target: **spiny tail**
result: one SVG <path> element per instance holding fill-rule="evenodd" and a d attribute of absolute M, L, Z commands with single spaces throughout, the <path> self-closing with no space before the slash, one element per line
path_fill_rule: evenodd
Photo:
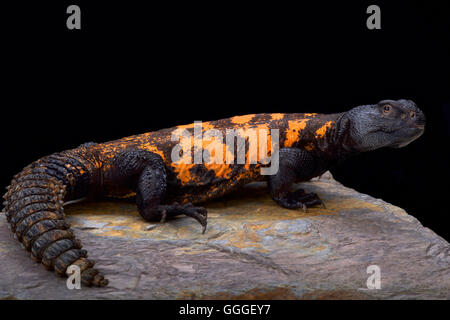
<path fill-rule="evenodd" d="M 61 153 L 56 153 L 41 159 L 24 168 L 21 172 L 14 177 L 4 197 L 5 211 L 9 226 L 15 237 L 23 246 L 26 250 L 31 251 L 31 258 L 41 263 L 49 270 L 53 270 L 59 275 L 66 275 L 67 268 L 72 265 L 79 266 L 81 273 L 81 280 L 84 285 L 104 286 L 109 282 L 93 267 L 94 261 L 87 259 L 87 251 L 82 249 L 81 243 L 75 236 L 64 216 L 63 207 L 64 200 L 80 196 L 87 192 L 87 188 L 91 178 L 91 172 L 88 162 L 78 155 L 74 150 Z"/>

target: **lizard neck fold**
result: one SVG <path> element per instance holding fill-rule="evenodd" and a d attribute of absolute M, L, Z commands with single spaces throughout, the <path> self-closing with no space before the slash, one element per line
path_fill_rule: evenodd
<path fill-rule="evenodd" d="M 330 137 L 330 145 L 334 153 L 338 159 L 340 161 L 357 154 L 361 152 L 356 148 L 356 143 L 351 135 L 351 120 L 347 113 L 341 113 L 336 122 L 336 124 Z"/>

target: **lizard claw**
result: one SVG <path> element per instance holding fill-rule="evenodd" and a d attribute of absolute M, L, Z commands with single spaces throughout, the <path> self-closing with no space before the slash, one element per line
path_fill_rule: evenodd
<path fill-rule="evenodd" d="M 304 213 L 307 213 L 307 205 L 303 203 L 302 202 L 302 206 Z"/>
<path fill-rule="evenodd" d="M 291 192 L 280 198 L 274 198 L 275 201 L 283 207 L 290 209 L 302 208 L 305 213 L 308 212 L 307 208 L 317 205 L 321 205 L 325 210 L 326 208 L 324 202 L 314 193 L 305 193 L 303 189 L 298 189 L 297 191 Z"/>
<path fill-rule="evenodd" d="M 166 221 L 167 217 L 167 211 L 165 210 L 164 209 L 161 213 L 161 218 L 160 223 L 164 223 Z"/>
<path fill-rule="evenodd" d="M 178 215 L 185 215 L 193 218 L 197 221 L 202 225 L 202 234 L 204 234 L 206 230 L 207 224 L 207 210 L 203 207 L 195 207 L 192 203 L 188 203 L 181 205 L 175 202 L 170 205 L 164 205 L 161 211 L 161 223 L 166 221 L 166 217 L 172 217 Z"/>

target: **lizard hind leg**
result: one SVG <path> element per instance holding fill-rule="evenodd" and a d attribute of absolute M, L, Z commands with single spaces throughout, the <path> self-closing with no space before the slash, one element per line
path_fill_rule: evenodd
<path fill-rule="evenodd" d="M 171 204 L 162 204 L 166 190 L 166 177 L 164 167 L 157 163 L 153 163 L 144 169 L 138 181 L 136 192 L 136 201 L 140 215 L 147 221 L 156 221 L 165 222 L 167 218 L 171 218 L 178 215 L 185 215 L 193 218 L 203 226 L 202 234 L 205 232 L 207 224 L 207 212 L 205 208 L 201 207 L 194 207 L 191 203 L 179 204 L 175 202 Z"/>
<path fill-rule="evenodd" d="M 115 163 L 119 175 L 127 181 L 129 177 L 137 176 L 134 186 L 136 193 L 136 202 L 140 215 L 147 221 L 158 221 L 165 222 L 166 219 L 179 215 L 185 215 L 193 218 L 201 224 L 203 228 L 203 233 L 205 232 L 207 224 L 207 212 L 205 208 L 201 207 L 194 207 L 191 203 L 179 204 L 175 202 L 171 204 L 165 204 L 164 201 L 167 190 L 167 182 L 165 164 L 160 155 L 144 150 L 129 150 L 118 156 Z"/>

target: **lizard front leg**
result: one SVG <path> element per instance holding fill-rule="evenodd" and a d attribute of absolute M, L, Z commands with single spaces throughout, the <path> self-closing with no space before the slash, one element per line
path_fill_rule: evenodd
<path fill-rule="evenodd" d="M 295 191 L 290 191 L 295 181 L 312 176 L 315 169 L 315 162 L 313 157 L 308 151 L 296 148 L 281 148 L 279 154 L 279 171 L 274 175 L 269 177 L 268 182 L 270 193 L 274 201 L 278 203 L 281 206 L 290 209 L 302 208 L 306 212 L 308 207 L 320 204 L 324 206 L 323 202 L 320 199 L 315 193 L 306 193 L 302 188 Z"/>
<path fill-rule="evenodd" d="M 113 162 L 114 174 L 113 181 L 128 184 L 136 193 L 136 202 L 140 215 L 147 221 L 159 221 L 163 222 L 168 218 L 178 215 L 185 215 L 193 218 L 199 222 L 203 227 L 202 233 L 205 232 L 207 224 L 207 212 L 205 208 L 201 207 L 195 207 L 191 203 L 179 204 L 175 202 L 171 204 L 163 204 L 167 189 L 166 171 L 164 162 L 160 155 L 144 150 L 127 150 L 116 156 Z"/>

